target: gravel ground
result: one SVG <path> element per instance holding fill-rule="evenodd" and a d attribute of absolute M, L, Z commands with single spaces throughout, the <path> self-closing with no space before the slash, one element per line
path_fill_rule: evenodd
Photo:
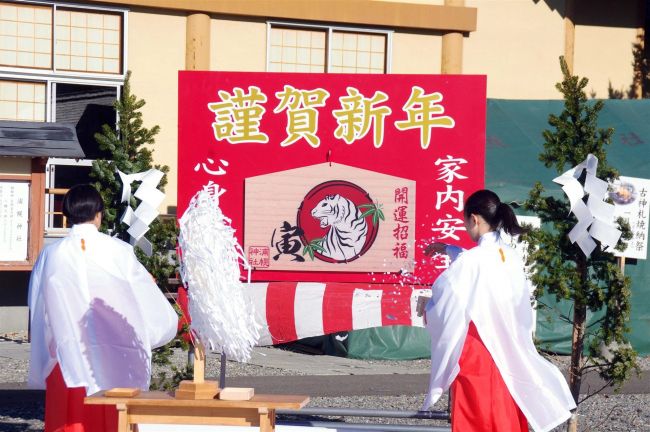
<path fill-rule="evenodd" d="M 616 431 L 625 432 L 650 432 L 650 394 L 621 394 L 617 395 L 600 395 L 590 398 L 579 406 L 579 430 L 586 432 Z M 425 395 L 404 395 L 396 396 L 313 397 L 308 407 L 335 408 L 352 407 L 374 409 L 417 410 Z M 7 401 L 0 406 L 0 432 L 43 431 L 43 404 L 28 404 L 17 401 Z M 272 376 L 305 375 L 295 371 L 245 364 L 229 361 L 227 366 L 228 376 Z M 0 357 L 0 383 L 24 383 L 26 379 L 28 362 Z M 349 418 L 348 422 L 361 423 L 407 424 L 431 425 L 446 425 L 446 422 L 427 420 L 367 418 Z M 219 356 L 207 356 L 206 376 L 218 378 L 219 372 Z M 174 364 L 181 367 L 187 362 L 187 353 L 176 349 L 172 358 Z M 549 360 L 561 367 L 567 367 L 568 357 L 554 356 Z M 426 368 L 429 364 L 428 360 L 416 360 L 407 363 L 413 367 Z M 643 370 L 650 371 L 650 357 L 640 358 L 640 364 Z M 447 398 L 443 396 L 433 409 L 446 410 Z M 395 364 L 404 365 L 405 362 L 372 360 L 367 363 L 376 364 Z M 23 340 L 22 335 L 4 335 L 0 340 Z M 343 420 L 335 417 L 331 418 L 311 418 L 315 420 Z M 564 431 L 565 427 L 557 427 L 554 432 Z M 155 374 L 166 369 L 155 368 Z"/>

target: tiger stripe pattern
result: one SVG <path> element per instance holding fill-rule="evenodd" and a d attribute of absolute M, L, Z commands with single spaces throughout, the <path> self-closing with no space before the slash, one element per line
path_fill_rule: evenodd
<path fill-rule="evenodd" d="M 368 230 L 366 219 L 362 217 L 362 213 L 351 200 L 337 194 L 327 196 L 316 205 L 311 213 L 314 218 L 319 219 L 321 228 L 330 227 L 322 244 L 324 251 L 320 254 L 338 261 L 347 261 L 357 256 L 364 246 Z"/>

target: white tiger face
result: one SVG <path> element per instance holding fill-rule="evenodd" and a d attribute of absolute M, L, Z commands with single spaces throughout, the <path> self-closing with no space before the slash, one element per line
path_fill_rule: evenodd
<path fill-rule="evenodd" d="M 368 230 L 367 224 L 361 212 L 351 200 L 337 194 L 325 196 L 311 211 L 313 217 L 319 219 L 321 228 L 331 227 L 328 231 L 322 245 L 324 250 L 321 254 L 341 262 L 352 259 L 361 251 L 364 245 Z"/>
<path fill-rule="evenodd" d="M 345 212 L 348 200 L 342 197 L 338 194 L 334 195 L 328 195 L 313 208 L 311 212 L 312 216 L 320 220 L 320 227 L 323 228 L 330 226 L 341 220 L 345 217 Z"/>

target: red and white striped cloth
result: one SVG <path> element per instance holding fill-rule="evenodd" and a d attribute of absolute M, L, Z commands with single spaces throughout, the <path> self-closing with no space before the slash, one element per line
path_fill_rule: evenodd
<path fill-rule="evenodd" d="M 345 331 L 392 325 L 423 326 L 423 318 L 416 315 L 417 296 L 431 296 L 431 290 L 420 286 L 413 287 L 396 285 L 375 284 L 292 282 L 270 282 L 245 284 L 245 292 L 253 302 L 258 319 L 264 325 L 258 345 L 269 345 L 289 342 L 308 337 L 317 336 Z"/>

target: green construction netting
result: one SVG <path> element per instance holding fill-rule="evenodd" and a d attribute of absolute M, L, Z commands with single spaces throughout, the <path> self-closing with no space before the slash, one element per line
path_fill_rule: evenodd
<path fill-rule="evenodd" d="M 488 99 L 486 143 L 486 188 L 493 190 L 506 202 L 522 202 L 535 182 L 540 180 L 549 193 L 560 196 L 564 193 L 552 180 L 558 174 L 552 169 L 547 169 L 537 158 L 543 147 L 542 131 L 549 128 L 548 117 L 550 113 L 559 114 L 564 106 L 562 101 L 500 100 Z M 615 130 L 612 142 L 608 149 L 608 162 L 626 176 L 644 178 L 650 178 L 650 100 L 607 100 L 599 118 L 599 125 L 604 128 L 611 127 Z M 351 332 L 343 345 L 348 356 L 358 358 L 408 359 L 429 356 L 429 339 L 423 329 L 404 327 L 384 327 Z M 632 345 L 641 354 L 650 355 L 650 264 L 645 260 L 627 260 L 625 271 L 632 279 L 632 310 L 630 324 Z M 548 296 L 540 300 L 551 307 L 540 312 L 538 316 L 537 335 L 542 347 L 550 351 L 567 354 L 570 350 L 571 326 L 558 318 L 558 311 L 568 315 L 571 309 L 567 303 L 557 303 L 553 297 Z"/>

